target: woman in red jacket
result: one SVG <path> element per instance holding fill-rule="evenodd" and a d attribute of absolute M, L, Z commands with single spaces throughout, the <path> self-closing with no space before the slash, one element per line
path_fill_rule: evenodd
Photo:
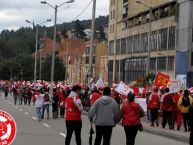
<path fill-rule="evenodd" d="M 127 95 L 128 101 L 124 102 L 121 106 L 120 112 L 121 110 L 122 114 L 122 125 L 123 125 L 126 137 L 126 145 L 134 145 L 135 143 L 135 138 L 139 129 L 141 124 L 140 117 L 143 117 L 144 115 L 144 111 L 141 106 L 137 103 L 134 102 L 135 96 L 133 93 L 130 93 Z"/>
<path fill-rule="evenodd" d="M 81 133 L 82 125 L 81 112 L 83 111 L 83 107 L 81 101 L 79 97 L 81 89 L 81 87 L 77 85 L 74 85 L 71 92 L 69 95 L 66 100 L 66 111 L 65 115 L 66 125 L 67 133 L 65 143 L 65 145 L 70 145 L 71 138 L 74 130 L 75 133 L 76 143 L 77 145 L 81 145 Z"/>

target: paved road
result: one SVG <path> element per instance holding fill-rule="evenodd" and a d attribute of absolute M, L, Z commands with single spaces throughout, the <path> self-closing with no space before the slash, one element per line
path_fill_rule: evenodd
<path fill-rule="evenodd" d="M 56 119 L 57 120 L 51 119 L 48 120 L 46 119 L 41 122 L 38 122 L 36 119 L 35 108 L 32 106 L 27 106 L 13 105 L 13 101 L 12 97 L 9 97 L 8 100 L 5 100 L 4 97 L 0 97 L 0 109 L 9 112 L 15 120 L 17 124 L 17 135 L 12 145 L 64 145 L 66 132 L 64 119 L 60 118 Z M 170 145 L 187 145 L 187 144 L 167 138 L 160 136 L 143 132 L 139 132 L 136 139 L 136 145 L 161 145 L 165 144 Z M 111 145 L 124 145 L 125 143 L 125 137 L 123 129 L 121 126 L 118 125 L 114 128 L 112 136 L 112 141 Z M 82 145 L 88 145 L 89 131 L 89 122 L 87 118 L 87 116 L 83 115 L 82 141 Z M 74 137 L 74 135 L 71 142 L 71 145 L 76 145 Z"/>

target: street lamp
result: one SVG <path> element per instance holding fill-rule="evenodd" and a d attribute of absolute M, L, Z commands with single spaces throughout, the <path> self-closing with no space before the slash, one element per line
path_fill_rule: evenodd
<path fill-rule="evenodd" d="M 136 3 L 140 4 L 148 8 L 149 10 L 149 14 L 150 12 L 149 17 L 149 30 L 148 45 L 148 54 L 147 58 L 146 71 L 146 75 L 147 75 L 150 69 L 150 57 L 151 43 L 151 28 L 152 14 L 152 7 L 145 4 L 140 1 L 136 1 Z"/>
<path fill-rule="evenodd" d="M 33 28 L 36 27 L 36 43 L 35 53 L 35 57 L 34 70 L 34 83 L 36 83 L 36 72 L 37 60 L 37 56 L 38 42 L 38 25 L 51 21 L 51 19 L 47 19 L 47 20 L 42 22 L 38 24 L 35 25 L 37 26 L 35 26 L 34 21 L 32 22 L 28 20 L 25 20 L 26 22 L 32 24 L 33 26 Z"/>
<path fill-rule="evenodd" d="M 56 42 L 56 25 L 57 13 L 57 9 L 61 6 L 66 3 L 70 3 L 74 2 L 74 0 L 70 0 L 68 1 L 63 3 L 59 5 L 56 5 L 54 6 L 50 4 L 45 1 L 41 1 L 41 4 L 46 4 L 53 8 L 55 10 L 54 25 L 53 44 L 52 56 L 51 69 L 51 78 L 50 91 L 51 96 L 53 92 L 54 78 L 54 68 L 55 56 Z"/>

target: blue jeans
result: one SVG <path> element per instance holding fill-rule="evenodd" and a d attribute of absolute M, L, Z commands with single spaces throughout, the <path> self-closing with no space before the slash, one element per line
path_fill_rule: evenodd
<path fill-rule="evenodd" d="M 47 119 L 49 119 L 49 105 L 51 104 L 44 104 L 42 108 L 41 120 L 42 119 L 44 119 L 44 112 L 46 108 L 47 114 Z"/>
<path fill-rule="evenodd" d="M 36 107 L 36 111 L 38 118 L 39 122 L 41 119 L 41 108 L 43 107 Z"/>

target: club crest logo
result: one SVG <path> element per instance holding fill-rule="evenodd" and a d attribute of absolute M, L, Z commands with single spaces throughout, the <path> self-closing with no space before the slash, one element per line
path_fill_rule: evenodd
<path fill-rule="evenodd" d="M 10 145 L 14 139 L 16 135 L 16 124 L 14 120 L 7 112 L 0 110 L 0 145 Z"/>

